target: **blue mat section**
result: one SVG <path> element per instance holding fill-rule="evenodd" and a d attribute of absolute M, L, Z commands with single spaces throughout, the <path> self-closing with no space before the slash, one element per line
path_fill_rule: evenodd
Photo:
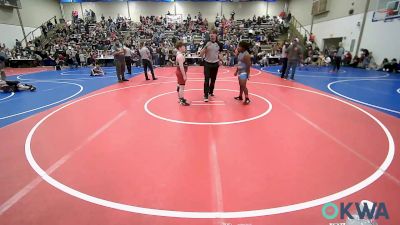
<path fill-rule="evenodd" d="M 114 68 L 106 67 L 108 68 L 103 68 L 106 72 L 105 76 L 99 77 L 90 77 L 90 68 L 83 68 L 59 71 L 49 71 L 31 74 L 16 76 L 11 76 L 7 78 L 10 80 L 19 80 L 20 82 L 34 85 L 38 89 L 34 92 L 24 91 L 13 94 L 7 93 L 0 93 L 0 127 L 3 127 L 20 120 L 58 105 L 74 99 L 105 87 L 115 84 L 117 81 L 116 73 Z M 132 75 L 126 75 L 126 78 L 130 78 L 139 74 L 144 70 L 141 68 L 132 68 Z"/>
<path fill-rule="evenodd" d="M 33 84 L 38 88 L 36 92 L 18 92 L 13 95 L 4 93 L 0 93 L 0 128 L 63 103 L 105 87 L 115 84 L 117 80 L 114 68 L 104 68 L 106 72 L 105 77 L 90 77 L 88 68 L 58 71 L 50 71 L 18 76 L 12 76 L 8 78 L 11 80 L 19 80 L 24 83 Z M 329 68 L 319 68 L 312 67 L 308 68 L 301 68 L 296 73 L 295 77 L 296 81 L 311 87 L 372 107 L 381 111 L 400 118 L 400 74 L 390 74 L 375 71 L 350 68 L 344 67 L 340 73 L 329 73 Z M 275 75 L 279 76 L 278 70 L 281 66 L 273 66 L 271 67 L 257 68 Z M 133 68 L 133 75 L 126 78 L 132 77 L 142 72 L 142 68 Z"/>
<path fill-rule="evenodd" d="M 359 69 L 347 67 L 343 67 L 339 73 L 329 73 L 330 68 L 326 67 L 316 68 L 318 67 L 300 67 L 296 72 L 295 81 L 303 84 L 344 98 L 379 110 L 394 116 L 400 118 L 400 74 L 391 74 L 370 70 Z M 273 66 L 269 67 L 257 68 L 275 75 L 280 76 L 278 72 L 281 66 Z"/>

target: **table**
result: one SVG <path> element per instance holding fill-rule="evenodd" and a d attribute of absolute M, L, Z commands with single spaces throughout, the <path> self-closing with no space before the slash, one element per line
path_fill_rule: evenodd
<path fill-rule="evenodd" d="M 115 66 L 114 65 L 114 57 L 112 56 L 107 56 L 105 57 L 100 57 L 96 58 L 96 63 L 97 63 L 102 66 L 109 67 Z"/>
<path fill-rule="evenodd" d="M 269 56 L 268 59 L 268 61 L 270 65 L 279 64 L 281 59 L 281 57 L 279 56 Z"/>
<path fill-rule="evenodd" d="M 35 59 L 9 59 L 10 67 L 17 68 L 22 68 L 35 67 L 37 66 L 36 61 Z"/>
<path fill-rule="evenodd" d="M 196 65 L 201 63 L 198 62 L 202 60 L 202 57 L 196 55 L 194 56 L 187 56 L 185 57 L 188 62 L 188 64 L 192 64 Z"/>

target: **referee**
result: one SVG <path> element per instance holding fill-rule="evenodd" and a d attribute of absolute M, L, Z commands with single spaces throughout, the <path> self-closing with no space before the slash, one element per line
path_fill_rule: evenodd
<path fill-rule="evenodd" d="M 199 56 L 204 57 L 204 76 L 205 80 L 204 85 L 204 102 L 209 102 L 209 96 L 214 96 L 214 91 L 215 83 L 217 76 L 219 66 L 222 65 L 222 57 L 221 52 L 223 51 L 223 47 L 222 43 L 219 43 L 217 39 L 218 31 L 214 29 L 210 34 L 210 42 L 209 40 L 201 51 Z"/>

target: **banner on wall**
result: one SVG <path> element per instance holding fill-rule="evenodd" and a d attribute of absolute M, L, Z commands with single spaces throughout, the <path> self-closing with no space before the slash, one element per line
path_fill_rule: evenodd
<path fill-rule="evenodd" d="M 167 21 L 167 23 L 181 23 L 183 22 L 183 18 L 181 14 L 177 14 L 179 15 L 167 15 L 165 16 Z"/>

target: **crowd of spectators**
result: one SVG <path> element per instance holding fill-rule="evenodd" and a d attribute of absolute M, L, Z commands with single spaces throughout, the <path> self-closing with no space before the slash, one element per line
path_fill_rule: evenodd
<path fill-rule="evenodd" d="M 219 40 L 224 44 L 224 59 L 225 65 L 233 65 L 235 61 L 234 49 L 240 40 L 247 40 L 253 43 L 254 62 L 259 63 L 268 52 L 262 52 L 260 46 L 263 44 L 274 43 L 273 51 L 277 52 L 276 39 L 287 27 L 281 18 L 265 16 L 249 18 L 245 20 L 234 20 L 234 11 L 228 19 L 223 16 L 216 15 L 214 24 L 208 22 L 200 12 L 193 18 L 189 14 L 181 23 L 168 21 L 166 16 L 140 16 L 140 23 L 134 23 L 130 19 L 118 16 L 114 19 L 110 17 L 106 18 L 102 15 L 100 21 L 95 22 L 95 17 L 89 10 L 84 19 L 74 16 L 72 22 L 52 24 L 52 20 L 41 26 L 43 38 L 38 38 L 30 42 L 24 47 L 20 41 L 16 40 L 16 47 L 11 50 L 7 49 L 6 53 L 10 58 L 23 59 L 34 59 L 38 65 L 53 66 L 57 65 L 62 66 L 76 67 L 90 65 L 95 65 L 96 59 L 111 57 L 111 50 L 114 43 L 119 42 L 132 51 L 132 61 L 140 64 L 138 50 L 140 43 L 145 43 L 151 52 L 154 65 L 166 66 L 174 64 L 175 56 L 174 44 L 178 41 L 182 41 L 187 44 L 188 55 L 196 55 L 210 38 L 209 27 L 215 27 L 219 32 Z"/>
<path fill-rule="evenodd" d="M 263 66 L 267 66 L 271 56 L 281 56 L 283 43 L 276 41 L 280 34 L 287 32 L 291 15 L 282 14 L 278 17 L 262 16 L 255 16 L 242 20 L 235 20 L 235 14 L 233 10 L 229 19 L 217 14 L 214 22 L 210 23 L 200 12 L 192 18 L 190 14 L 180 23 L 168 21 L 167 16 L 140 16 L 140 22 L 136 23 L 119 15 L 115 18 L 101 16 L 100 21 L 96 22 L 96 17 L 93 11 L 87 10 L 84 18 L 80 18 L 75 15 L 71 22 L 63 23 L 49 21 L 41 26 L 43 38 L 37 38 L 23 47 L 21 41 L 16 40 L 15 48 L 9 50 L 2 45 L 2 50 L 8 58 L 23 59 L 34 59 L 37 65 L 55 66 L 59 68 L 63 66 L 78 67 L 96 64 L 98 58 L 112 58 L 111 49 L 117 42 L 130 49 L 132 61 L 138 66 L 140 65 L 139 47 L 142 42 L 149 48 L 152 56 L 153 65 L 170 66 L 175 64 L 175 51 L 174 47 L 177 41 L 181 41 L 187 44 L 188 59 L 196 63 L 195 57 L 210 38 L 209 28 L 214 27 L 219 31 L 219 41 L 223 43 L 223 61 L 225 66 L 233 66 L 237 61 L 235 54 L 235 48 L 242 39 L 251 42 L 251 51 L 253 63 Z M 337 49 L 325 49 L 321 51 L 316 45 L 314 33 L 310 35 L 305 45 L 303 64 L 310 65 L 326 66 L 334 63 Z M 396 71 L 397 63 L 394 59 L 392 61 L 386 60 L 380 66 L 376 65 L 371 53 L 364 48 L 361 55 L 353 58 L 350 52 L 346 51 L 342 57 L 342 64 L 354 67 Z M 263 48 L 266 44 L 270 48 Z"/>
<path fill-rule="evenodd" d="M 399 65 L 396 59 L 394 57 L 390 62 L 386 57 L 380 65 L 376 62 L 374 58 L 372 53 L 367 49 L 361 49 L 358 55 L 352 56 L 352 53 L 343 49 L 342 43 L 339 43 L 339 46 L 335 47 L 326 48 L 322 51 L 316 46 L 315 35 L 311 33 L 308 38 L 305 39 L 306 43 L 306 48 L 304 52 L 304 57 L 303 65 L 329 66 L 334 66 L 335 62 L 335 58 L 339 57 L 341 58 L 340 62 L 342 66 L 346 66 L 370 70 L 374 70 L 390 72 L 399 72 L 400 70 Z M 338 51 L 341 47 L 344 51 Z"/>

